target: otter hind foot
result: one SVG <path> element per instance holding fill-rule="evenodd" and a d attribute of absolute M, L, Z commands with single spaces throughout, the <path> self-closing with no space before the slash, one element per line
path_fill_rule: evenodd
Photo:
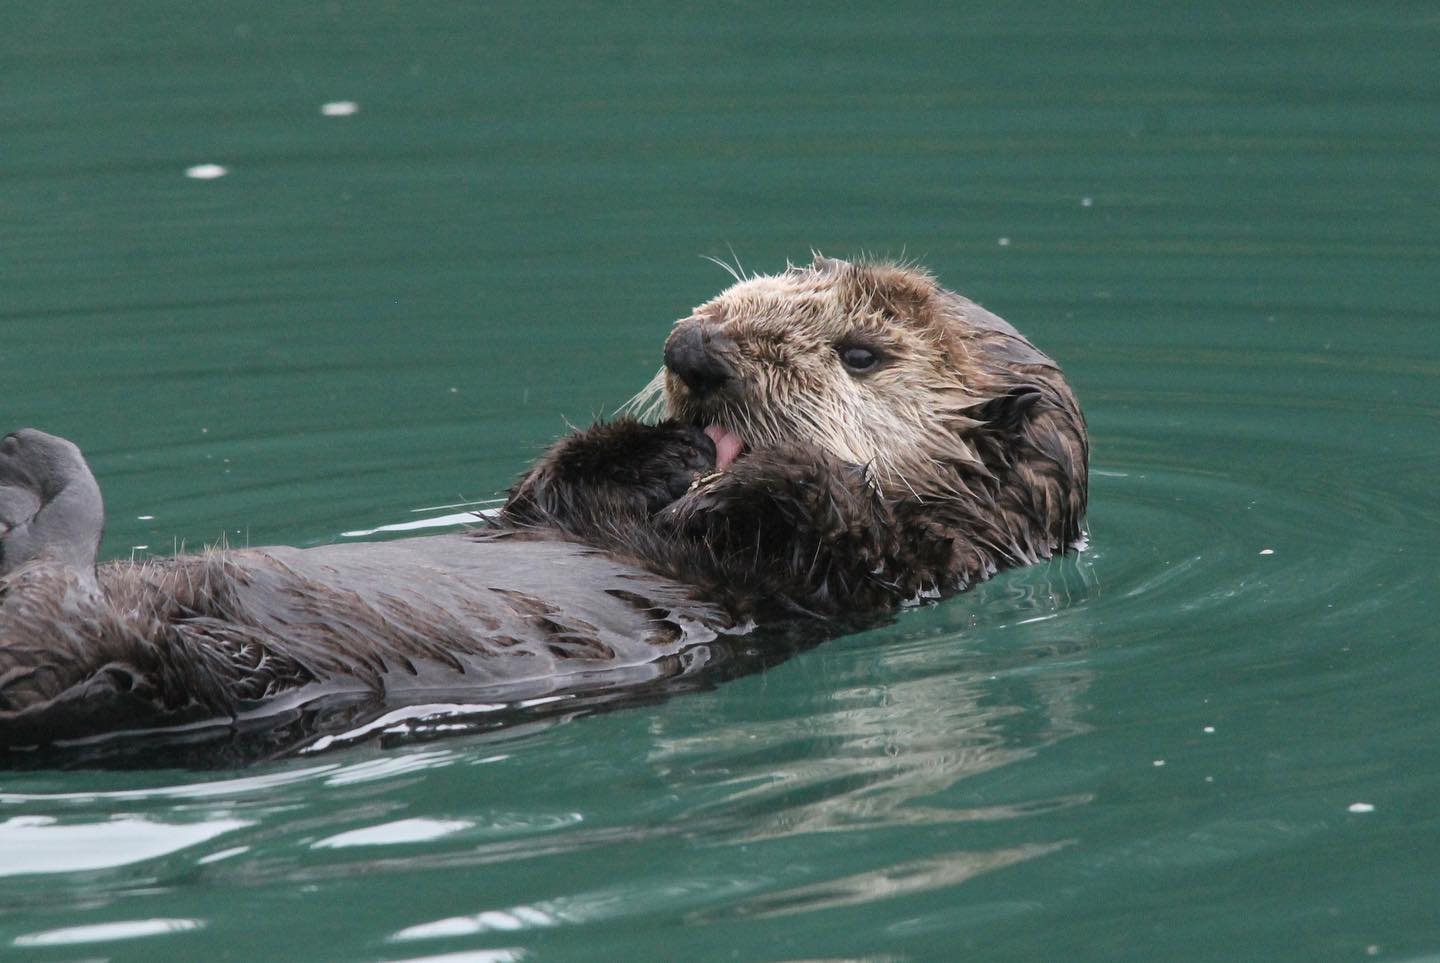
<path fill-rule="evenodd" d="M 104 512 L 100 489 L 78 447 L 66 440 L 34 429 L 21 429 L 0 439 L 0 576 L 7 575 L 30 562 L 43 561 L 92 570 L 104 527 Z"/>

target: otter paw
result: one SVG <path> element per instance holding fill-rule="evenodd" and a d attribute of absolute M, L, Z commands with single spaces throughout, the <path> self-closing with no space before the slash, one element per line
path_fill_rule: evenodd
<path fill-rule="evenodd" d="M 817 538 L 823 541 L 865 540 L 869 531 L 884 523 L 878 501 L 862 467 L 840 462 L 817 452 L 814 457 L 796 458 L 791 450 L 761 449 L 736 462 L 729 470 L 701 477 L 687 494 L 661 512 L 660 519 L 664 525 L 692 536 L 728 540 Z"/>
<path fill-rule="evenodd" d="M 811 484 L 808 467 L 791 463 L 780 453 L 762 450 L 722 472 L 713 472 L 697 477 L 684 496 L 667 507 L 659 516 L 662 523 L 693 535 L 701 535 L 720 522 L 727 528 L 793 527 L 807 518 L 811 504 L 825 498 L 825 493 Z"/>
<path fill-rule="evenodd" d="M 660 497 L 650 499 L 649 507 L 652 513 L 679 499 L 707 474 L 714 470 L 717 456 L 714 442 L 701 428 L 676 424 L 662 427 L 663 433 L 647 461 L 648 475 L 660 484 L 656 493 Z"/>
<path fill-rule="evenodd" d="M 700 474 L 713 468 L 716 456 L 713 442 L 701 429 L 672 422 L 650 425 L 626 419 L 595 426 L 561 443 L 555 454 L 554 473 L 557 479 L 574 486 L 582 486 L 598 496 L 607 491 L 623 500 L 641 499 L 648 512 L 654 512 L 683 495 Z"/>
<path fill-rule="evenodd" d="M 4 575 L 31 561 L 46 560 L 86 568 L 92 567 L 103 531 L 104 513 L 99 488 L 78 447 L 66 440 L 34 429 L 22 429 L 0 439 L 0 575 Z"/>
<path fill-rule="evenodd" d="M 597 426 L 575 440 L 574 447 L 561 453 L 556 474 L 573 486 L 583 487 L 590 497 L 635 505 L 651 515 L 684 495 L 702 474 L 714 469 L 716 456 L 714 443 L 701 429 L 671 422 L 653 426 L 627 421 Z M 586 500 L 572 489 L 572 504 Z"/>
<path fill-rule="evenodd" d="M 715 467 L 714 443 L 700 429 L 672 422 L 650 425 L 626 417 L 609 423 L 601 423 L 558 441 L 515 488 L 500 517 L 523 523 L 587 524 L 612 517 L 618 512 L 640 511 L 650 515 L 682 496 L 700 474 Z"/>

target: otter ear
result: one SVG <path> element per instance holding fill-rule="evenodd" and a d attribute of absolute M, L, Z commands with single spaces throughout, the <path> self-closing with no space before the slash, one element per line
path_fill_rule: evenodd
<path fill-rule="evenodd" d="M 812 262 L 810 266 L 811 270 L 823 275 L 831 275 L 838 274 L 851 266 L 849 262 L 840 259 L 828 258 L 819 252 L 812 250 Z"/>
<path fill-rule="evenodd" d="M 990 438 L 984 459 L 999 481 L 997 501 L 1017 518 L 1029 519 L 1030 532 L 1022 534 L 1040 558 L 1072 545 L 1083 536 L 1088 480 L 1088 446 L 1084 421 L 1072 396 L 1062 382 L 1019 384 L 975 408 L 972 416 L 985 422 L 980 438 Z"/>
<path fill-rule="evenodd" d="M 892 264 L 865 264 L 857 268 L 854 277 L 859 290 L 875 308 L 893 317 L 905 319 L 921 319 L 929 316 L 931 306 L 938 289 L 933 279 L 924 272 Z"/>
<path fill-rule="evenodd" d="M 985 402 L 974 409 L 974 417 L 990 426 L 992 430 L 1011 432 L 1018 431 L 1028 419 L 1031 410 L 1042 397 L 1041 389 L 1032 385 L 1019 385 L 998 396 Z"/>

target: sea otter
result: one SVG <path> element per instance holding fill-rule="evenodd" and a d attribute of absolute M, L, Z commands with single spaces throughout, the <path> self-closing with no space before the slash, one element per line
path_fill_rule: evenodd
<path fill-rule="evenodd" d="M 406 707 L 523 705 L 620 692 L 695 673 L 737 636 L 763 641 L 767 627 L 803 625 L 820 635 L 1064 551 L 1084 538 L 1088 448 L 1084 417 L 1058 366 L 1005 322 L 911 265 L 816 258 L 772 276 L 746 276 L 675 324 L 664 346 L 664 366 L 627 415 L 564 436 L 514 485 L 498 515 L 476 531 L 379 543 L 227 550 L 135 563 L 94 564 L 105 518 L 99 488 L 74 444 L 29 428 L 0 441 L 0 751 L 114 742 L 116 736 L 158 731 L 197 741 L 253 738 L 287 751 L 326 745 L 339 732 L 367 731 Z"/>

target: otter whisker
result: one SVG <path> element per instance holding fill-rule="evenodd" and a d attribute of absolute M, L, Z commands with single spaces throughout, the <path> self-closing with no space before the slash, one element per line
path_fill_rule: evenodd
<path fill-rule="evenodd" d="M 708 254 L 701 254 L 700 257 L 711 262 L 725 270 L 738 284 L 747 279 L 739 273 L 730 264 Z"/>
<path fill-rule="evenodd" d="M 617 414 L 628 414 L 643 422 L 654 423 L 665 410 L 666 404 L 664 393 L 666 371 L 661 367 L 644 387 L 617 409 Z"/>
<path fill-rule="evenodd" d="M 730 251 L 732 257 L 742 279 L 746 280 L 750 277 L 744 269 L 732 244 L 727 241 L 727 247 Z"/>

